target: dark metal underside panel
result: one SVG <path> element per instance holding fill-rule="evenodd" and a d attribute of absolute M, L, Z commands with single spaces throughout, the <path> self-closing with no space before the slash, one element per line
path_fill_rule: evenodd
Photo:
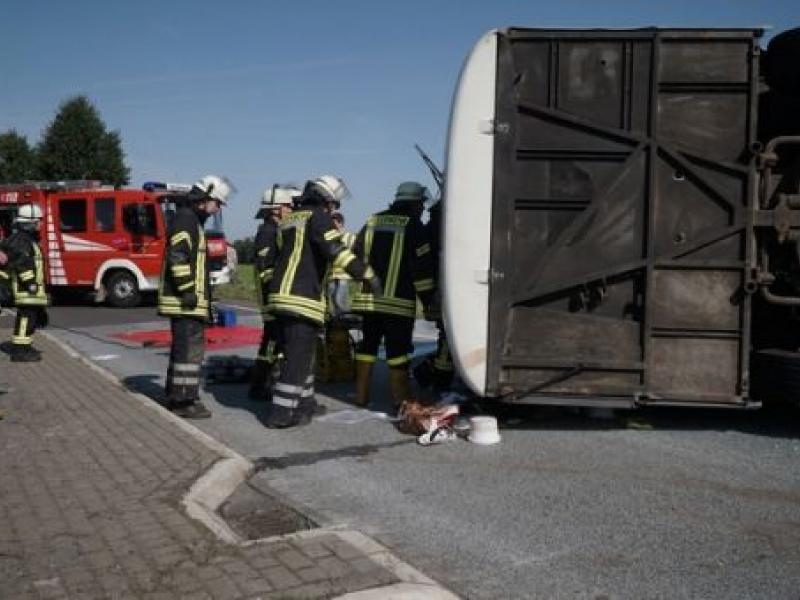
<path fill-rule="evenodd" d="M 509 30 L 499 37 L 490 316 L 487 389 L 496 394 L 584 397 L 639 397 L 665 401 L 741 404 L 748 393 L 749 299 L 741 290 L 749 260 L 748 215 L 753 177 L 749 150 L 754 134 L 757 31 L 584 31 Z"/>

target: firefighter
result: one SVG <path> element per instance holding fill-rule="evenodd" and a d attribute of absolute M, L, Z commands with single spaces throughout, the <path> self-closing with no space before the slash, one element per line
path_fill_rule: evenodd
<path fill-rule="evenodd" d="M 14 221 L 15 231 L 2 245 L 7 257 L 7 264 L 4 270 L 11 287 L 11 291 L 17 311 L 12 340 L 11 361 L 16 362 L 33 362 L 41 360 L 41 353 L 32 346 L 33 335 L 37 327 L 44 327 L 47 323 L 46 306 L 50 303 L 45 288 L 44 259 L 38 244 L 43 210 L 36 204 L 23 204 L 19 209 Z"/>
<path fill-rule="evenodd" d="M 449 389 L 453 378 L 453 365 L 441 312 L 441 282 L 439 268 L 441 245 L 441 200 L 437 200 L 429 209 L 429 220 L 425 226 L 433 258 L 433 271 L 435 288 L 432 300 L 425 313 L 426 320 L 435 322 L 438 330 L 437 347 L 435 354 L 419 366 L 415 373 L 415 378 L 425 385 L 426 376 L 436 393 L 441 393 Z"/>
<path fill-rule="evenodd" d="M 177 210 L 168 232 L 159 290 L 158 313 L 170 318 L 172 337 L 169 365 L 166 378 L 166 406 L 176 414 L 185 418 L 207 418 L 212 415 L 199 399 L 200 371 L 204 353 L 204 330 L 210 315 L 210 289 L 205 237 L 203 225 L 206 219 L 220 210 L 233 190 L 228 179 L 209 174 L 195 183 Z"/>
<path fill-rule="evenodd" d="M 276 184 L 264 191 L 262 202 L 256 218 L 264 221 L 258 228 L 255 239 L 255 258 L 254 262 L 257 294 L 263 325 L 262 338 L 255 361 L 248 395 L 252 399 L 260 400 L 267 399 L 271 385 L 272 372 L 278 357 L 278 341 L 276 319 L 267 309 L 269 287 L 278 250 L 277 241 L 279 225 L 283 218 L 291 212 L 293 204 L 301 191 L 292 186 L 281 186 Z"/>
<path fill-rule="evenodd" d="M 371 375 L 381 341 L 385 342 L 391 396 L 396 410 L 402 401 L 410 397 L 408 370 L 409 355 L 412 349 L 412 335 L 416 312 L 416 298 L 420 299 L 425 307 L 429 305 L 434 286 L 432 267 L 432 251 L 420 219 L 428 196 L 427 188 L 416 182 L 404 182 L 399 185 L 389 209 L 369 217 L 356 242 L 356 253 L 372 266 L 383 283 L 383 296 L 377 297 L 365 291 L 354 294 L 352 310 L 363 315 L 363 337 L 356 351 L 356 404 L 368 406 Z"/>
<path fill-rule="evenodd" d="M 0 312 L 2 312 L 2 307 L 11 304 L 10 276 L 7 268 L 8 260 L 8 256 L 4 249 L 5 243 L 5 239 L 0 239 Z"/>
<path fill-rule="evenodd" d="M 349 285 L 351 278 L 343 268 L 335 266 L 331 271 L 328 289 L 328 294 L 330 313 L 331 319 L 336 320 L 340 318 L 349 311 Z M 353 249 L 356 239 L 356 234 L 346 230 L 344 226 L 345 220 L 341 212 L 332 212 L 331 217 L 334 225 L 341 235 L 341 241 L 344 246 L 349 249 Z"/>
<path fill-rule="evenodd" d="M 367 282 L 375 295 L 380 295 L 380 281 L 371 268 L 356 257 L 341 241 L 341 234 L 333 224 L 330 214 L 349 194 L 342 179 L 329 175 L 324 175 L 307 182 L 297 204 L 297 208 L 281 222 L 278 239 L 281 247 L 275 266 L 268 297 L 268 309 L 277 316 L 285 360 L 279 378 L 273 385 L 271 408 L 266 421 L 266 427 L 283 428 L 308 423 L 317 406 L 314 396 L 314 358 L 317 338 L 325 322 L 325 280 L 330 267 L 341 267 L 354 278 Z"/>

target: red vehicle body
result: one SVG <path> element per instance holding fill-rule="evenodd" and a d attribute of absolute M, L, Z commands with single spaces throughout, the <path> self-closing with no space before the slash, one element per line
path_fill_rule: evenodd
<path fill-rule="evenodd" d="M 157 291 L 165 245 L 165 233 L 176 203 L 181 201 L 183 192 L 147 189 L 115 189 L 93 181 L 43 182 L 0 185 L 0 240 L 10 234 L 14 216 L 20 205 L 30 203 L 39 204 L 44 215 L 40 243 L 45 258 L 47 283 L 52 292 L 71 287 L 93 292 L 97 301 L 107 300 L 111 305 L 125 307 L 138 305 L 143 292 Z M 230 277 L 227 262 L 228 245 L 221 230 L 221 219 L 209 219 L 207 226 L 207 249 L 212 285 L 226 282 Z"/>

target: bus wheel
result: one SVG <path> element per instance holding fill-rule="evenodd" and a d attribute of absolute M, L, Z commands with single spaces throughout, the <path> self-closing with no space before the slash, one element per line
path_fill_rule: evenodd
<path fill-rule="evenodd" d="M 141 300 L 141 294 L 139 290 L 136 278 L 129 271 L 116 271 L 109 276 L 106 280 L 105 285 L 107 292 L 107 301 L 112 306 L 122 308 L 133 307 L 138 306 Z"/>

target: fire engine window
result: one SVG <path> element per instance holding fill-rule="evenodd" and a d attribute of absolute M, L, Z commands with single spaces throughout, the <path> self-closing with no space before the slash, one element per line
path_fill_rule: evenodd
<path fill-rule="evenodd" d="M 102 232 L 113 232 L 115 228 L 114 226 L 115 220 L 115 198 L 97 198 L 94 204 L 95 231 Z"/>
<path fill-rule="evenodd" d="M 61 200 L 59 205 L 60 223 L 60 230 L 63 232 L 85 232 L 87 229 L 86 199 L 71 199 L 69 200 Z"/>
<path fill-rule="evenodd" d="M 135 235 L 140 235 L 157 236 L 156 208 L 154 204 L 128 204 L 123 209 L 123 222 L 126 230 Z"/>

